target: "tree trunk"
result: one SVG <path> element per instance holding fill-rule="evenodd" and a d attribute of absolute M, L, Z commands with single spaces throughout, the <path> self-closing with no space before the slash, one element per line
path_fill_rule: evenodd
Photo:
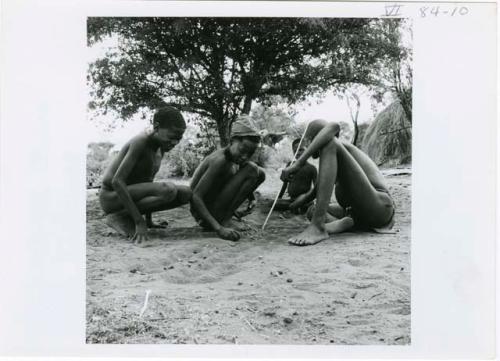
<path fill-rule="evenodd" d="M 353 93 L 350 95 L 352 96 L 356 103 L 356 109 L 355 113 L 353 113 L 353 109 L 351 104 L 349 100 L 349 95 L 347 95 L 346 99 L 349 110 L 354 127 L 354 131 L 353 136 L 351 143 L 356 146 L 358 138 L 359 132 L 358 119 L 360 108 L 360 100 L 358 95 Z"/>
<path fill-rule="evenodd" d="M 224 118 L 221 118 L 216 120 L 217 128 L 219 135 L 221 148 L 226 146 L 229 145 L 230 139 L 230 127 L 229 120 Z"/>
<path fill-rule="evenodd" d="M 358 137 L 359 131 L 359 127 L 357 121 L 358 120 L 352 122 L 354 122 L 354 132 L 352 142 L 352 144 L 356 146 L 357 144 Z"/>
<path fill-rule="evenodd" d="M 253 99 L 252 97 L 247 95 L 244 100 L 244 105 L 242 110 L 242 114 L 249 114 L 249 112 L 250 112 Z"/>

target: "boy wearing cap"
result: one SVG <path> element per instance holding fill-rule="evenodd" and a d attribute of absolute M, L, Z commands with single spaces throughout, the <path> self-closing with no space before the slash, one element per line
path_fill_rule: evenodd
<path fill-rule="evenodd" d="M 163 154 L 169 151 L 182 139 L 186 126 L 182 114 L 175 108 L 167 106 L 156 111 L 153 118 L 153 131 L 139 134 L 126 143 L 105 171 L 99 196 L 101 206 L 106 215 L 106 223 L 123 235 L 132 239 L 137 244 L 147 239 L 147 228 L 163 228 L 163 226 L 153 225 L 150 213 L 175 208 L 190 201 L 191 191 L 189 187 L 176 185 L 169 182 L 153 182 L 154 176 L 159 170 Z"/>
<path fill-rule="evenodd" d="M 255 151 L 260 142 L 260 135 L 248 116 L 243 116 L 233 123 L 232 127 L 230 144 L 225 148 L 217 150 L 204 159 L 194 173 L 191 184 L 191 188 L 193 193 L 191 201 L 191 211 L 198 224 L 204 228 L 216 231 L 220 238 L 236 241 L 240 238 L 240 234 L 230 226 L 230 221 L 235 211 L 253 192 L 265 179 L 265 172 L 254 163 L 249 160 Z"/>

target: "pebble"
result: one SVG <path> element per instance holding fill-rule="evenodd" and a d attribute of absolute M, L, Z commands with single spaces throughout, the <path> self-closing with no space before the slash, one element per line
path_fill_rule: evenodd
<path fill-rule="evenodd" d="M 332 339 L 328 342 L 333 343 L 334 343 L 334 340 Z"/>
<path fill-rule="evenodd" d="M 275 312 L 273 311 L 264 311 L 263 315 L 264 314 L 266 316 L 272 317 L 275 316 Z"/>
<path fill-rule="evenodd" d="M 293 315 L 298 315 L 298 313 L 299 312 L 295 311 L 294 310 Z"/>
<path fill-rule="evenodd" d="M 283 274 L 283 271 L 278 271 L 278 274 L 281 275 Z"/>
<path fill-rule="evenodd" d="M 237 285 L 243 285 L 243 283 L 242 282 L 238 282 Z"/>
<path fill-rule="evenodd" d="M 290 278 L 289 277 L 286 281 L 289 283 L 293 282 L 294 281 Z"/>
<path fill-rule="evenodd" d="M 404 267 L 402 267 L 401 266 L 400 271 L 403 271 L 404 269 Z"/>
<path fill-rule="evenodd" d="M 136 273 L 137 271 L 137 269 L 134 269 L 130 270 L 130 273 Z"/>
<path fill-rule="evenodd" d="M 294 321 L 290 318 L 288 317 L 286 317 L 283 319 L 284 323 L 289 324 L 290 324 Z"/>
<path fill-rule="evenodd" d="M 167 268 L 169 269 L 174 269 L 174 266 L 172 265 Z"/>
<path fill-rule="evenodd" d="M 199 252 L 197 250 L 193 250 L 193 254 L 197 254 Z"/>
<path fill-rule="evenodd" d="M 217 314 L 220 312 L 217 310 L 213 311 Z"/>
<path fill-rule="evenodd" d="M 167 270 L 167 267 L 163 267 L 163 270 Z"/>

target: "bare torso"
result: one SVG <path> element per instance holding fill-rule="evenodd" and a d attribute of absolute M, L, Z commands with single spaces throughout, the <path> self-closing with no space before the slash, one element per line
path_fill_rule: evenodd
<path fill-rule="evenodd" d="M 316 169 L 311 163 L 306 163 L 296 174 L 293 179 L 289 182 L 288 187 L 288 192 L 289 196 L 293 199 L 300 195 L 308 192 L 314 184 L 313 184 L 316 174 Z"/>
<path fill-rule="evenodd" d="M 205 195 L 205 200 L 208 201 L 217 196 L 231 178 L 236 174 L 239 168 L 236 164 L 226 159 L 224 153 L 224 149 L 219 149 L 206 157 L 198 167 L 194 173 L 191 182 L 191 189 L 195 189 L 200 180 L 209 168 L 215 163 L 221 164 L 217 179 L 210 185 L 210 194 Z"/>
<path fill-rule="evenodd" d="M 147 134 L 140 134 L 132 139 L 125 145 L 111 162 L 104 175 L 102 183 L 104 187 L 111 190 L 112 189 L 112 180 L 127 154 L 130 147 L 133 143 L 139 143 L 142 147 L 142 151 L 139 156 L 129 175 L 125 181 L 127 185 L 135 184 L 139 183 L 152 182 L 160 167 L 163 155 L 160 149 L 155 150 L 147 144 Z"/>

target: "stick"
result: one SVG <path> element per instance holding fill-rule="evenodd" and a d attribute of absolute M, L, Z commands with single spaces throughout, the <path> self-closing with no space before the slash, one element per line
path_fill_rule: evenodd
<path fill-rule="evenodd" d="M 244 318 L 242 318 L 250 327 L 254 332 L 258 332 L 257 331 L 253 325 L 247 320 Z"/>
<path fill-rule="evenodd" d="M 271 208 L 269 212 L 261 229 L 262 231 L 264 230 L 266 225 L 275 206 L 279 197 L 279 191 L 275 198 Z M 292 162 L 289 164 L 291 165 L 295 162 L 297 154 L 299 150 L 307 130 L 309 123 L 308 123 L 303 133 L 295 153 Z"/>
<path fill-rule="evenodd" d="M 146 292 L 144 304 L 140 312 L 139 317 L 141 318 L 146 310 L 148 303 L 149 295 L 151 291 L 149 290 L 146 291 Z"/>

